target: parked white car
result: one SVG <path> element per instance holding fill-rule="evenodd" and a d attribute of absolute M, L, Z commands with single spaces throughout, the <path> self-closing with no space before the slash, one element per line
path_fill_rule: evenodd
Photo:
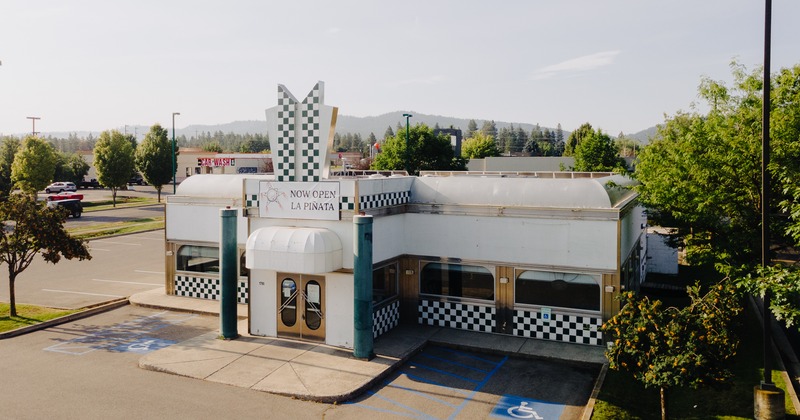
<path fill-rule="evenodd" d="M 46 193 L 58 193 L 66 191 L 74 192 L 78 190 L 76 186 L 73 182 L 54 182 L 46 187 L 45 190 Z"/>

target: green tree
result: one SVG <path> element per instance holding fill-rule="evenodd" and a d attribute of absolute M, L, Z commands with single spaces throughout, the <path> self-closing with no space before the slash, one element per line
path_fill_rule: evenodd
<path fill-rule="evenodd" d="M 660 389 L 662 419 L 668 419 L 668 392 L 671 388 L 688 386 L 694 388 L 725 383 L 731 375 L 726 362 L 736 354 L 738 341 L 731 332 L 732 322 L 741 309 L 733 284 L 727 280 L 713 286 L 701 297 L 699 285 L 686 288 L 692 303 L 683 308 L 670 307 L 664 308 L 661 301 L 647 298 L 636 298 L 633 292 L 623 294 L 624 305 L 619 313 L 605 323 L 601 329 L 613 344 L 605 353 L 611 369 L 627 371 L 647 388 L 655 387 Z"/>
<path fill-rule="evenodd" d="M 707 101 L 711 110 L 707 113 L 678 113 L 659 126 L 655 138 L 638 156 L 635 176 L 640 182 L 640 198 L 652 211 L 652 219 L 663 226 L 675 227 L 686 248 L 688 261 L 739 264 L 746 264 L 760 259 L 761 205 L 761 73 L 748 74 L 734 63 L 734 86 L 731 90 L 719 82 L 703 79 L 700 86 L 700 97 Z M 784 214 L 772 217 L 774 241 L 778 243 L 790 242 L 791 226 L 800 223 L 800 212 L 795 217 L 790 210 L 791 203 L 800 202 L 792 198 L 791 190 L 800 178 L 800 153 L 796 126 L 800 128 L 800 98 L 796 92 L 800 79 L 800 68 L 796 66 L 793 70 L 784 71 L 785 78 L 778 78 L 773 89 L 776 98 L 786 98 L 780 101 L 773 99 L 772 113 L 775 123 L 771 128 L 772 148 L 770 170 L 773 174 L 772 194 L 774 209 L 783 201 Z"/>
<path fill-rule="evenodd" d="M 173 160 L 171 143 L 169 139 L 167 130 L 161 127 L 160 124 L 154 124 L 150 129 L 137 149 L 134 154 L 135 167 L 142 175 L 148 184 L 152 185 L 157 190 L 158 198 L 158 202 L 160 202 L 163 185 L 168 184 L 172 179 Z"/>
<path fill-rule="evenodd" d="M 388 126 L 384 134 L 383 139 L 385 140 L 391 138 L 395 136 L 395 134 L 391 126 Z"/>
<path fill-rule="evenodd" d="M 112 192 L 112 201 L 114 207 L 116 204 L 116 197 L 118 189 L 126 187 L 128 181 L 134 170 L 134 152 L 130 142 L 126 138 L 123 134 L 116 130 L 102 132 L 97 141 L 94 150 L 94 165 L 98 175 L 98 181 L 103 185 L 110 188 Z"/>
<path fill-rule="evenodd" d="M 574 151 L 575 165 L 574 170 L 588 172 L 619 171 L 624 171 L 624 164 L 622 160 L 619 156 L 617 148 L 609 136 L 600 130 L 589 134 L 580 141 Z"/>
<path fill-rule="evenodd" d="M 35 256 L 40 253 L 45 261 L 55 264 L 62 258 L 83 260 L 91 258 L 86 242 L 70 236 L 63 225 L 67 215 L 63 208 L 57 207 L 49 208 L 42 203 L 37 202 L 35 197 L 24 194 L 12 194 L 8 199 L 0 203 L 0 262 L 6 263 L 8 271 L 10 304 L 10 316 L 16 316 L 15 282 L 19 274 L 29 267 Z"/>
<path fill-rule="evenodd" d="M 29 136 L 24 139 L 20 148 L 16 155 L 12 164 L 12 180 L 20 189 L 29 194 L 35 194 L 46 187 L 53 179 L 57 159 L 56 152 L 50 144 L 38 137 L 33 136 Z"/>
<path fill-rule="evenodd" d="M 74 182 L 78 186 L 87 173 L 90 167 L 88 163 L 77 153 L 70 153 L 68 154 L 60 152 L 55 155 L 57 156 L 54 179 Z"/>
<path fill-rule="evenodd" d="M 483 122 L 480 130 L 484 135 L 492 137 L 494 139 L 498 139 L 498 131 L 495 123 L 492 119 L 492 121 L 485 121 Z"/>
<path fill-rule="evenodd" d="M 211 141 L 213 142 L 204 143 L 206 144 L 202 145 L 202 150 L 207 151 L 205 152 L 222 153 L 223 149 L 221 145 L 218 141 Z"/>
<path fill-rule="evenodd" d="M 573 156 L 574 152 L 578 145 L 583 139 L 593 135 L 594 134 L 594 130 L 588 122 L 583 124 L 576 130 L 571 133 L 565 145 L 563 156 Z"/>
<path fill-rule="evenodd" d="M 0 146 L 0 199 L 9 196 L 15 187 L 12 179 L 12 165 L 16 154 L 20 147 L 20 140 L 15 137 L 5 137 Z"/>
<path fill-rule="evenodd" d="M 465 134 L 465 138 L 473 138 L 478 130 L 478 127 L 476 121 L 472 118 L 468 123 L 467 129 Z"/>
<path fill-rule="evenodd" d="M 493 157 L 500 156 L 500 152 L 494 140 L 480 132 L 476 131 L 473 137 L 466 139 L 462 145 L 462 157 L 466 159 L 482 159 L 488 157 Z"/>
<path fill-rule="evenodd" d="M 407 169 L 410 174 L 416 175 L 422 170 L 463 170 L 467 167 L 465 161 L 460 157 L 454 156 L 454 152 L 448 135 L 442 133 L 435 137 L 432 129 L 424 124 L 419 124 L 409 128 L 409 152 L 406 156 L 406 132 L 399 133 L 395 136 L 385 141 L 381 152 L 373 161 L 371 168 L 379 170 L 398 170 Z M 408 165 L 406 168 L 406 158 L 408 158 Z"/>

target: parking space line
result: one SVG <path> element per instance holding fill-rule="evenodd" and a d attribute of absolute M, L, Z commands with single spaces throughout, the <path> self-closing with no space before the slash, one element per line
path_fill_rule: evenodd
<path fill-rule="evenodd" d="M 433 367 L 418 363 L 414 363 L 413 366 L 418 367 L 438 373 L 445 375 L 454 377 L 468 382 L 475 383 L 479 383 L 479 381 L 465 377 L 439 369 L 433 368 Z"/>
<path fill-rule="evenodd" d="M 47 289 L 40 289 L 43 291 L 49 292 L 64 293 L 68 293 L 85 295 L 96 296 L 107 297 L 120 298 L 125 297 L 119 295 L 101 294 L 84 292 L 70 291 L 65 290 Z"/>
<path fill-rule="evenodd" d="M 456 410 L 448 419 L 454 419 L 463 409 L 469 401 L 471 401 L 475 394 L 477 394 L 499 370 L 508 359 L 508 356 L 505 356 L 501 361 L 497 363 L 494 369 L 485 376 L 485 377 L 472 392 L 468 398 L 465 398 L 461 405 Z"/>
<path fill-rule="evenodd" d="M 420 382 L 429 384 L 444 388 L 450 388 L 448 386 L 438 382 L 431 380 L 403 371 L 402 374 L 406 375 L 410 379 Z M 469 393 L 466 391 L 455 388 L 452 388 L 453 390 L 466 395 Z"/>
<path fill-rule="evenodd" d="M 457 406 L 423 392 L 407 387 L 400 386 L 387 383 L 385 383 L 385 386 L 395 389 L 406 391 L 432 401 L 448 406 L 452 408 L 457 408 Z"/>
<path fill-rule="evenodd" d="M 133 271 L 137 273 L 152 274 L 158 274 L 163 275 L 166 273 L 163 271 L 157 271 L 139 270 L 135 270 Z"/>
<path fill-rule="evenodd" d="M 435 419 L 435 418 L 414 408 L 398 402 L 388 398 L 382 396 L 378 394 L 373 391 L 367 391 L 371 396 L 375 396 L 394 405 L 398 406 L 414 413 L 416 413 L 419 415 L 415 418 Z"/>
<path fill-rule="evenodd" d="M 157 286 L 161 284 L 162 283 L 155 283 L 137 282 L 123 281 L 111 280 L 97 279 L 93 279 L 91 280 L 99 282 L 116 283 L 128 284 L 143 285 L 150 285 Z"/>
<path fill-rule="evenodd" d="M 123 245 L 132 246 L 140 246 L 143 244 L 137 243 L 122 242 L 103 240 L 98 240 L 94 242 L 97 242 L 105 244 Z"/>
<path fill-rule="evenodd" d="M 440 350 L 475 360 L 487 363 L 493 366 L 499 362 L 487 359 L 486 359 L 474 354 L 467 353 L 452 349 L 441 347 Z"/>
<path fill-rule="evenodd" d="M 464 364 L 447 359 L 442 358 L 422 353 L 421 356 L 434 360 L 461 367 L 479 372 L 483 373 L 487 373 L 490 371 Z"/>

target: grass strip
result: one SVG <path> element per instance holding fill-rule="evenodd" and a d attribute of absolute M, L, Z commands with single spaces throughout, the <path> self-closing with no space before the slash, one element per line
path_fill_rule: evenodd
<path fill-rule="evenodd" d="M 103 223 L 71 228 L 67 230 L 72 236 L 84 239 L 90 239 L 114 235 L 133 233 L 152 230 L 163 229 L 165 225 L 164 217 L 159 217 L 155 218 L 150 218 L 136 219 L 119 222 Z"/>
<path fill-rule="evenodd" d="M 114 204 L 113 200 L 86 201 L 82 202 L 84 210 L 84 212 L 107 210 L 118 208 L 135 207 L 154 204 L 158 204 L 158 201 L 149 197 L 138 197 L 118 196 L 116 202 L 116 206 L 112 205 Z"/>
<path fill-rule="evenodd" d="M 10 304 L 6 303 L 0 303 L 0 332 L 5 332 L 32 325 L 78 312 L 78 310 L 72 310 L 51 308 L 32 305 L 20 304 L 17 305 L 17 316 L 13 317 L 10 316 Z"/>

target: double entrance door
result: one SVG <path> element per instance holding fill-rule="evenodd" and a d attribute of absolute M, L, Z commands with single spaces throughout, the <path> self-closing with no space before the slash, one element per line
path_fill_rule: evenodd
<path fill-rule="evenodd" d="M 321 276 L 294 274 L 290 273 L 278 273 L 278 321 L 277 330 L 278 336 L 317 341 L 325 341 L 325 307 L 324 296 L 325 278 Z"/>

